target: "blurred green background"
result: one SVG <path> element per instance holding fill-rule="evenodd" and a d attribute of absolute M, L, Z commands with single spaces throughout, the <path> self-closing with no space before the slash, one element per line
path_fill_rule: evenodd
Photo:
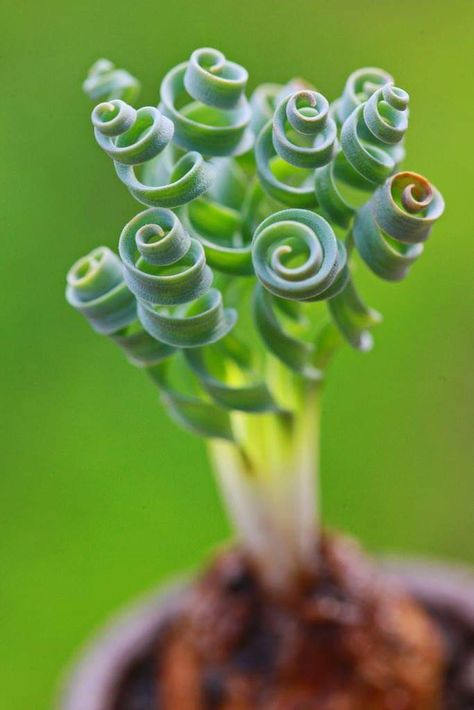
<path fill-rule="evenodd" d="M 106 340 L 94 335 L 85 322 L 66 305 L 63 295 L 65 274 L 72 261 L 100 243 L 115 247 L 121 226 L 140 209 L 116 178 L 112 166 L 94 142 L 89 119 L 91 106 L 80 90 L 88 65 L 103 55 L 140 77 L 144 85 L 143 102 L 155 104 L 162 74 L 199 46 L 216 46 L 249 68 L 252 88 L 261 81 L 285 81 L 293 75 L 304 75 L 332 99 L 339 94 L 349 71 L 368 64 L 387 68 L 412 95 L 407 167 L 427 175 L 444 192 L 448 210 L 407 282 L 392 286 L 359 273 L 365 297 L 386 317 L 376 333 L 376 349 L 367 356 L 346 350 L 333 367 L 325 395 L 322 453 L 324 520 L 358 535 L 369 548 L 474 561 L 472 402 L 473 398 L 472 351 L 472 155 L 468 143 L 474 108 L 471 89 L 474 6 L 473 1 L 324 2 L 271 0 L 140 2 L 83 0 L 79 3 L 18 1 L 2 6 L 1 221 L 2 424 L 0 429 L 1 489 L 0 546 L 0 707 L 10 710 L 48 709 L 61 670 L 90 632 L 119 605 L 176 572 L 194 567 L 229 533 L 201 442 L 177 429 L 164 415 L 152 385 Z"/>

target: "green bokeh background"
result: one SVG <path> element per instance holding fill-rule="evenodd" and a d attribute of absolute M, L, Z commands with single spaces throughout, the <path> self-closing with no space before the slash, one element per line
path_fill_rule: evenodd
<path fill-rule="evenodd" d="M 99 56 L 107 56 L 142 78 L 144 103 L 156 103 L 160 78 L 197 46 L 216 46 L 249 68 L 252 88 L 261 81 L 285 81 L 293 75 L 304 75 L 332 99 L 339 93 L 349 71 L 363 65 L 379 65 L 389 70 L 412 95 L 407 167 L 427 175 L 444 193 L 448 210 L 407 282 L 393 286 L 359 273 L 365 296 L 386 317 L 376 334 L 376 349 L 364 356 L 346 349 L 334 366 L 325 392 L 322 455 L 324 520 L 358 535 L 369 548 L 474 561 L 472 400 L 472 245 L 473 239 L 472 146 L 468 146 L 474 109 L 471 87 L 474 4 L 471 0 L 321 2 L 272 0 L 139 2 L 83 0 L 79 3 L 17 1 L 2 6 L 1 157 L 1 361 L 0 496 L 0 708 L 7 710 L 48 709 L 61 669 L 90 632 L 113 610 L 166 577 L 198 565 L 229 532 L 200 441 L 178 430 L 164 415 L 152 386 L 106 340 L 93 335 L 85 322 L 66 305 L 63 296 L 65 271 L 75 259 L 98 244 L 115 245 L 121 227 L 139 208 L 116 178 L 109 160 L 94 143 L 89 120 L 90 104 L 80 91 L 87 67 Z"/>

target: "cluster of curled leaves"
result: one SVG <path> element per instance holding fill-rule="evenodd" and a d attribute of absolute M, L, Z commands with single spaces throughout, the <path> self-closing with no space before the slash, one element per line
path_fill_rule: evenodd
<path fill-rule="evenodd" d="M 279 411 L 285 409 L 268 374 L 268 358 L 277 359 L 296 376 L 311 382 L 320 380 L 333 353 L 345 342 L 362 351 L 372 347 L 371 329 L 380 319 L 379 314 L 365 305 L 354 285 L 351 266 L 357 257 L 378 277 L 393 281 L 403 279 L 421 253 L 432 226 L 444 210 L 442 196 L 423 176 L 400 170 L 408 121 L 408 96 L 383 69 L 363 68 L 350 75 L 339 99 L 331 103 L 306 81 L 294 80 L 285 85 L 263 84 L 246 98 L 247 71 L 214 49 L 198 49 L 188 61 L 173 68 L 162 81 L 158 106 L 135 107 L 141 86 L 131 74 L 102 59 L 91 68 L 83 89 L 97 103 L 91 117 L 97 143 L 113 161 L 119 180 L 145 208 L 122 229 L 117 254 L 103 246 L 78 261 L 68 273 L 67 300 L 89 319 L 94 329 L 113 338 L 134 364 L 146 370 L 157 384 L 172 414 L 184 425 L 200 435 L 233 439 L 230 413 Z"/>

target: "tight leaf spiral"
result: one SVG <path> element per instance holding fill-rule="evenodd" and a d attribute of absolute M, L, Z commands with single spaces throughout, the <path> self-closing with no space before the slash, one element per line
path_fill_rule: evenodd
<path fill-rule="evenodd" d="M 223 54 L 213 49 L 201 49 L 194 52 L 189 62 L 178 65 L 165 76 L 161 86 L 161 110 L 175 125 L 175 143 L 185 150 L 198 151 L 205 156 L 228 156 L 243 153 L 251 147 L 252 135 L 249 129 L 251 114 L 250 107 L 244 93 L 247 80 L 247 71 L 240 66 L 226 60 Z"/>
<path fill-rule="evenodd" d="M 168 181 L 165 185 L 148 184 L 141 181 L 136 175 L 135 166 L 154 159 L 169 145 L 174 133 L 173 123 L 157 109 L 152 107 L 144 107 L 136 110 L 118 99 L 97 105 L 92 113 L 92 121 L 98 143 L 112 159 L 118 176 L 136 199 L 146 205 L 164 207 L 176 207 L 193 200 L 208 189 L 215 174 L 211 165 L 205 162 L 198 152 L 190 152 L 182 156 L 169 172 Z"/>
<path fill-rule="evenodd" d="M 337 133 L 336 123 L 328 116 L 329 104 L 323 95 L 316 92 L 307 90 L 298 92 L 283 100 L 276 109 L 272 129 L 273 144 L 276 151 L 283 160 L 297 167 L 304 168 L 315 168 L 330 162 L 332 156 Z M 298 142 L 292 140 L 287 134 L 287 122 L 297 138 Z"/>
<path fill-rule="evenodd" d="M 340 128 L 339 147 L 333 160 L 315 171 L 314 185 L 317 202 L 324 215 L 337 226 L 344 228 L 349 227 L 359 206 L 346 196 L 347 188 L 364 193 L 371 193 L 394 172 L 404 156 L 403 140 L 408 124 L 408 94 L 393 85 L 391 77 L 381 70 L 363 68 L 350 77 L 342 97 L 332 107 L 332 112 L 338 119 Z"/>
<path fill-rule="evenodd" d="M 127 224 L 122 232 L 119 243 L 119 251 L 124 267 L 125 281 L 138 300 L 138 315 L 145 329 L 154 337 L 167 345 L 181 348 L 202 346 L 216 341 L 229 332 L 236 320 L 235 311 L 223 308 L 222 295 L 217 289 L 211 289 L 212 273 L 206 262 L 203 248 L 199 242 L 189 237 L 178 218 L 172 211 L 161 208 L 153 208 L 140 213 Z M 175 306 L 171 310 L 164 307 Z"/>
<path fill-rule="evenodd" d="M 342 289 L 348 277 L 346 251 L 343 244 L 338 240 L 329 224 L 320 216 L 307 210 L 294 209 L 277 212 L 263 221 L 255 232 L 252 253 L 255 272 L 258 278 L 269 291 L 278 297 L 298 301 L 311 301 L 324 300 L 334 296 Z M 296 257 L 297 263 L 292 262 Z"/>
<path fill-rule="evenodd" d="M 86 256 L 78 260 L 68 272 L 66 295 L 68 302 L 86 317 L 97 332 L 108 335 L 126 327 L 136 319 L 136 301 L 125 284 L 121 262 L 113 252 L 106 247 L 98 247 Z"/>
<path fill-rule="evenodd" d="M 403 279 L 407 274 L 410 267 L 423 251 L 423 245 L 429 235 L 434 223 L 444 212 L 444 201 L 439 191 L 422 176 L 412 172 L 400 172 L 388 179 L 385 184 L 376 191 L 371 199 L 358 213 L 354 226 L 354 241 L 358 251 L 371 270 L 381 278 L 394 281 Z"/>
<path fill-rule="evenodd" d="M 376 90 L 385 85 L 393 83 L 393 77 L 387 72 L 382 69 L 373 67 L 364 67 L 350 74 L 345 85 L 343 93 L 340 99 L 333 103 L 332 107 L 332 111 L 338 123 L 342 125 L 345 121 L 357 107 L 369 99 Z"/>
<path fill-rule="evenodd" d="M 266 191 L 275 199 L 290 206 L 305 208 L 315 207 L 317 203 L 311 170 L 330 162 L 333 156 L 337 133 L 336 124 L 329 115 L 329 104 L 323 95 L 310 90 L 300 90 L 283 99 L 276 108 L 274 116 L 260 131 L 255 148 L 255 156 L 259 178 Z"/>
<path fill-rule="evenodd" d="M 345 121 L 342 127 L 340 141 L 343 154 L 350 165 L 363 179 L 370 183 L 381 184 L 393 171 L 397 162 L 388 149 L 401 141 L 407 128 L 408 122 L 407 117 L 408 95 L 405 91 L 390 84 L 386 85 L 374 92 L 370 98 L 355 109 Z"/>

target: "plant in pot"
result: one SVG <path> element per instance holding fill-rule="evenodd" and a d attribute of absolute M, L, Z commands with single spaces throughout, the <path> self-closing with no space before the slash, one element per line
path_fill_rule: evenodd
<path fill-rule="evenodd" d="M 107 631 L 81 662 L 60 703 L 69 710 L 237 709 L 404 710 L 474 707 L 472 676 L 473 629 L 472 584 L 452 571 L 408 563 L 390 567 L 369 560 L 353 541 L 322 528 L 318 512 L 316 472 L 321 391 L 331 359 L 345 343 L 361 351 L 369 351 L 380 315 L 364 303 L 353 280 L 354 265 L 361 262 L 383 280 L 399 281 L 409 273 L 444 206 L 440 192 L 419 174 L 400 170 L 408 121 L 408 94 L 384 71 L 372 67 L 351 73 L 340 98 L 332 103 L 303 79 L 291 80 L 287 85 L 263 84 L 246 100 L 247 71 L 214 49 L 199 49 L 163 78 L 159 107 L 134 108 L 140 85 L 134 77 L 103 59 L 93 66 L 83 88 L 98 103 L 91 114 L 95 138 L 112 160 L 118 177 L 138 201 L 147 206 L 122 229 L 117 254 L 102 246 L 75 263 L 67 276 L 67 299 L 99 333 L 109 336 L 158 388 L 165 407 L 178 423 L 205 439 L 222 496 L 236 533 L 236 542 L 222 550 L 196 580 L 150 600 Z"/>

